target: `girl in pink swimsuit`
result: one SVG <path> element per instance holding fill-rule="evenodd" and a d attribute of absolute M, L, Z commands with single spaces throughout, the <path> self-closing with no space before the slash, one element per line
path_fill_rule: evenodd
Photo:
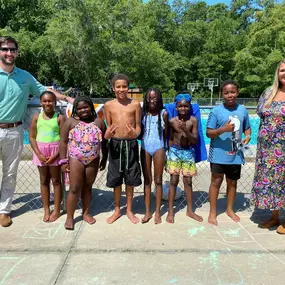
<path fill-rule="evenodd" d="M 65 224 L 65 228 L 69 230 L 74 230 L 74 214 L 78 201 L 80 193 L 81 195 L 83 220 L 90 224 L 96 223 L 95 218 L 90 215 L 90 206 L 92 195 L 92 186 L 95 180 L 99 167 L 102 171 L 106 165 L 108 151 L 107 142 L 104 138 L 104 134 L 106 129 L 104 121 L 97 117 L 93 103 L 89 97 L 79 97 L 74 102 L 73 111 L 70 119 L 65 122 L 61 135 L 60 148 L 60 159 L 59 164 L 62 165 L 63 172 L 69 172 L 70 180 L 70 187 L 67 199 L 67 216 Z M 100 153 L 102 149 L 102 158 L 100 162 Z"/>

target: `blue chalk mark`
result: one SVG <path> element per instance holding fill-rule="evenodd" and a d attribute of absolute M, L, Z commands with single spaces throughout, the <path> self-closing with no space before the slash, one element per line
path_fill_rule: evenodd
<path fill-rule="evenodd" d="M 240 237 L 240 232 L 241 228 L 238 228 L 234 230 L 233 229 L 225 230 L 222 231 L 223 234 L 228 235 L 232 237 Z"/>
<path fill-rule="evenodd" d="M 170 279 L 168 283 L 171 284 L 173 284 L 179 281 L 178 280 L 175 276 L 173 279 L 172 277 L 171 281 Z"/>
<path fill-rule="evenodd" d="M 205 258 L 202 258 L 200 257 L 201 262 L 199 263 L 210 263 L 211 268 L 213 268 L 216 272 L 219 268 L 218 263 L 218 257 L 220 253 L 216 251 L 212 251 L 214 252 L 210 252 L 210 256 Z"/>
<path fill-rule="evenodd" d="M 197 235 L 199 232 L 203 232 L 205 229 L 205 227 L 203 226 L 199 227 L 197 227 L 192 229 L 188 229 L 188 234 L 191 236 Z"/>

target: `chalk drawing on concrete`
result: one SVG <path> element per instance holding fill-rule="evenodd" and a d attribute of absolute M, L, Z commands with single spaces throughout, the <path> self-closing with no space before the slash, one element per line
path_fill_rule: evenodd
<path fill-rule="evenodd" d="M 56 237 L 61 238 L 67 235 L 67 231 L 64 228 L 63 223 L 57 223 L 55 222 L 51 223 L 47 223 L 39 222 L 27 230 L 23 236 L 23 238 L 34 239 L 55 239 Z"/>
<path fill-rule="evenodd" d="M 253 241 L 262 249 L 274 258 L 280 262 L 285 265 L 285 262 L 282 260 L 277 256 L 273 253 L 271 252 L 260 244 L 253 236 L 252 234 L 247 231 L 245 227 L 240 224 L 240 225 L 248 234 L 251 237 L 252 241 Z"/>
<path fill-rule="evenodd" d="M 174 284 L 178 282 L 178 279 L 175 277 L 171 278 L 168 282 L 170 284 Z"/>
<path fill-rule="evenodd" d="M 201 227 L 197 227 L 190 229 L 188 229 L 188 233 L 191 237 L 198 234 L 199 233 L 200 233 L 204 232 L 205 228 L 204 226 L 199 226 Z"/>
<path fill-rule="evenodd" d="M 193 280 L 192 284 L 198 285 L 209 284 L 211 279 L 211 284 L 217 284 L 221 285 L 226 284 L 242 285 L 246 283 L 245 282 L 243 277 L 240 271 L 236 268 L 232 266 L 228 266 L 226 262 L 219 256 L 222 255 L 224 259 L 224 254 L 221 254 L 220 251 L 211 251 L 208 257 L 200 257 L 200 264 L 206 269 L 198 270 L 203 272 L 203 280 Z M 231 249 L 228 249 L 228 255 L 232 255 Z"/>
<path fill-rule="evenodd" d="M 206 246 L 209 250 L 213 250 L 215 244 L 219 243 L 225 245 L 225 250 L 219 251 L 210 251 L 210 255 L 206 257 L 200 257 L 200 269 L 198 270 L 204 276 L 198 279 L 191 280 L 191 284 L 197 285 L 208 284 L 211 280 L 212 284 L 216 284 L 225 285 L 223 284 L 239 285 L 246 284 L 246 280 L 243 276 L 238 265 L 234 265 L 230 263 L 235 250 L 243 251 L 246 245 L 250 246 L 252 244 L 251 254 L 250 252 L 244 261 L 247 263 L 249 268 L 255 272 L 261 268 L 266 268 L 266 263 L 276 260 L 280 263 L 285 264 L 285 262 L 280 257 L 270 250 L 266 248 L 255 239 L 255 235 L 250 233 L 250 232 L 247 228 L 251 226 L 250 224 L 244 226 L 239 223 L 231 225 L 224 225 L 215 227 L 210 226 L 206 226 L 202 233 L 196 228 L 192 231 L 188 229 L 187 232 L 187 236 L 191 236 L 196 242 L 200 242 L 202 246 Z M 229 279 L 227 276 L 234 276 L 234 278 Z"/>
<path fill-rule="evenodd" d="M 237 227 L 233 229 L 233 228 L 226 229 L 224 228 L 215 227 L 216 231 L 216 232 L 223 242 L 229 244 L 236 244 L 251 243 L 253 242 L 252 238 L 248 235 L 248 231 L 244 231 L 240 226 L 238 222 L 237 224 Z M 241 232 L 243 232 L 247 235 L 242 237 Z"/>
<path fill-rule="evenodd" d="M 240 237 L 240 234 L 241 228 L 236 228 L 238 229 L 232 229 L 224 230 L 220 231 L 225 235 L 228 235 L 232 237 Z"/>
<path fill-rule="evenodd" d="M 5 282 L 11 275 L 17 266 L 24 261 L 27 257 L 28 256 L 22 257 L 5 256 L 1 257 L 0 255 L 0 264 L 1 268 L 5 268 L 3 267 L 8 265 L 7 264 L 11 263 L 13 264 L 3 276 L 0 280 L 0 285 L 3 285 Z M 2 262 L 4 263 L 2 266 Z"/>

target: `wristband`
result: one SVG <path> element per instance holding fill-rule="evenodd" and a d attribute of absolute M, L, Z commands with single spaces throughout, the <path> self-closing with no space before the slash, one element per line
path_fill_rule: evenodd
<path fill-rule="evenodd" d="M 58 165 L 61 166 L 61 165 L 68 164 L 68 159 L 61 159 L 60 161 L 59 159 Z"/>
<path fill-rule="evenodd" d="M 251 136 L 250 135 L 246 135 L 245 138 L 247 138 L 251 139 Z"/>

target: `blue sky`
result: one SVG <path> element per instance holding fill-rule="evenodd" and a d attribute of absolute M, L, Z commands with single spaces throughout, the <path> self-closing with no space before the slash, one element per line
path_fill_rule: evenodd
<path fill-rule="evenodd" d="M 219 3 L 224 3 L 229 6 L 231 1 L 232 0 L 203 0 L 209 5 L 213 5 Z"/>

